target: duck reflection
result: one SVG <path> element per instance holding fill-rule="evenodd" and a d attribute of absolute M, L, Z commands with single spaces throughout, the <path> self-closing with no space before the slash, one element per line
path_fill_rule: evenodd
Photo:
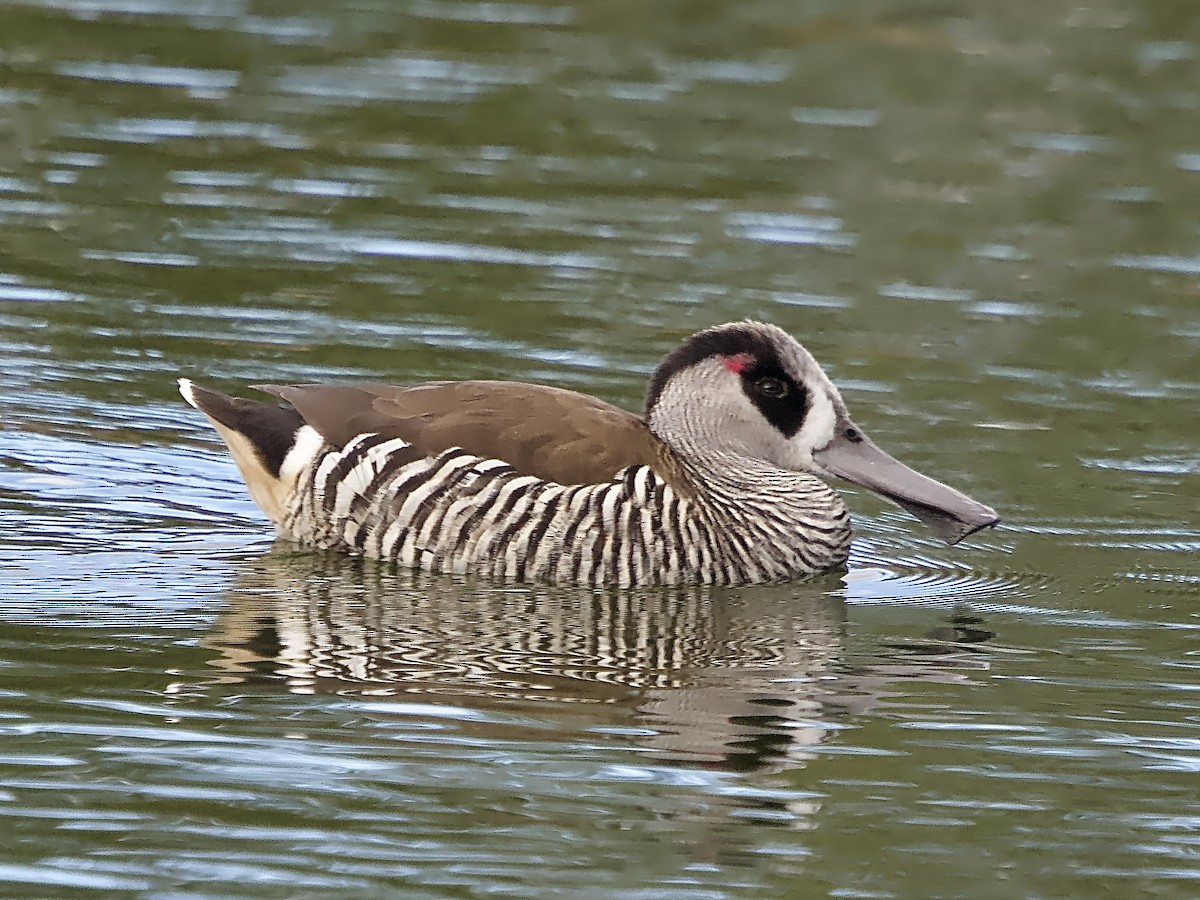
<path fill-rule="evenodd" d="M 576 709 L 588 729 L 613 729 L 677 762 L 736 770 L 783 766 L 808 758 L 808 748 L 825 740 L 845 719 L 870 707 L 899 679 L 958 680 L 982 662 L 965 654 L 953 634 L 988 634 L 957 625 L 882 662 L 851 667 L 842 660 L 846 613 L 836 575 L 806 583 L 738 589 L 705 587 L 610 591 L 530 585 L 497 585 L 394 569 L 370 560 L 274 550 L 247 563 L 205 645 L 218 651 L 222 680 L 278 683 L 295 692 L 353 694 L 507 710 L 542 701 L 555 701 L 558 722 Z M 504 716 L 471 726 L 502 737 Z"/>

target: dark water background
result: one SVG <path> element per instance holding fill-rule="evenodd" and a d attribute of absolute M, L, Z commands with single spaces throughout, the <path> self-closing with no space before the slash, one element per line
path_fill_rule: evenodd
<path fill-rule="evenodd" d="M 684 900 L 736 897 L 1196 897 L 1200 887 L 1200 18 L 1182 2 L 583 2 L 49 0 L 0 4 L 0 894 L 22 897 L 579 897 Z M 649 371 L 685 333 L 739 316 L 771 320 L 794 332 L 826 365 L 860 421 L 892 453 L 998 507 L 1006 526 L 951 549 L 898 510 L 862 492 L 851 497 L 858 535 L 849 572 L 784 587 L 610 593 L 459 582 L 278 548 L 209 428 L 174 393 L 178 374 L 232 390 L 259 381 L 500 377 L 563 384 L 636 409 Z"/>

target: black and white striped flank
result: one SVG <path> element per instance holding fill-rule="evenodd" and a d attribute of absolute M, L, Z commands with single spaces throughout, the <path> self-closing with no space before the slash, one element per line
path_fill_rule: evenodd
<path fill-rule="evenodd" d="M 773 485 L 779 471 L 745 472 L 732 481 L 727 470 L 719 480 L 700 470 L 684 472 L 685 477 L 704 488 L 684 497 L 646 466 L 630 466 L 604 484 L 562 485 L 520 474 L 503 461 L 476 456 L 454 447 L 432 457 L 416 454 L 404 440 L 363 433 L 339 449 L 323 442 L 309 426 L 302 427 L 282 468 L 296 477 L 279 530 L 285 537 L 316 547 L 342 550 L 425 570 L 540 582 L 630 586 L 691 583 L 734 584 L 781 580 L 819 572 L 845 560 L 850 532 L 848 512 L 839 497 L 817 477 L 788 472 L 788 485 Z"/>

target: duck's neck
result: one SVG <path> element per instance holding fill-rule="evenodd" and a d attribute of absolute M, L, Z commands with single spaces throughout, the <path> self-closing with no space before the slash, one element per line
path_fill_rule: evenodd
<path fill-rule="evenodd" d="M 691 490 L 696 501 L 714 510 L 734 514 L 744 514 L 768 507 L 778 514 L 791 514 L 804 519 L 837 519 L 844 516 L 846 508 L 839 494 L 821 479 L 811 473 L 782 469 L 765 461 L 733 454 L 700 456 L 679 451 L 677 461 L 682 479 Z"/>
<path fill-rule="evenodd" d="M 694 506 L 696 516 L 710 526 L 718 537 L 725 534 L 731 542 L 744 541 L 751 552 L 765 555 L 796 573 L 818 571 L 845 562 L 851 537 L 849 512 L 839 494 L 818 477 L 808 473 L 782 469 L 763 460 L 732 453 L 699 455 L 683 449 L 676 454 L 679 476 Z"/>

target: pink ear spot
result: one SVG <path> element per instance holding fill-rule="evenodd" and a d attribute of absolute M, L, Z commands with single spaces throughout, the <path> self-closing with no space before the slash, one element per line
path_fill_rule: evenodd
<path fill-rule="evenodd" d="M 723 358 L 723 363 L 726 369 L 735 375 L 739 375 L 749 366 L 754 362 L 754 358 L 752 354 L 746 353 L 738 353 Z"/>

